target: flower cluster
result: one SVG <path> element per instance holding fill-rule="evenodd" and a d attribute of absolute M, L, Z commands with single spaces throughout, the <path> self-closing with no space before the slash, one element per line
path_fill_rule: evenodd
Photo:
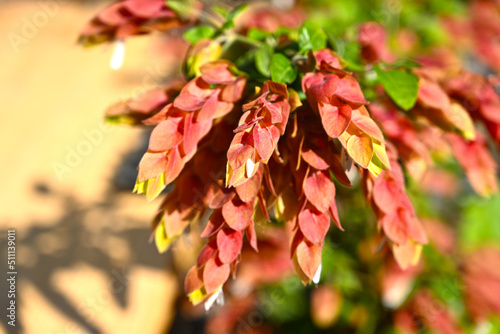
<path fill-rule="evenodd" d="M 253 101 L 243 106 L 243 114 L 240 119 L 238 126 L 234 131 L 236 134 L 230 146 L 227 156 L 228 160 L 227 171 L 227 186 L 237 186 L 249 180 L 257 171 L 261 162 L 267 164 L 277 146 L 280 136 L 284 134 L 290 111 L 290 105 L 288 102 L 288 93 L 285 85 L 274 83 L 269 81 L 264 84 L 261 95 Z"/>
<path fill-rule="evenodd" d="M 387 41 L 388 39 L 386 30 L 380 25 L 374 22 L 368 22 L 361 24 L 358 34 L 358 38 L 361 48 L 361 54 L 363 61 L 370 64 L 382 62 L 392 62 L 396 59 L 389 50 L 387 46 Z"/>
<path fill-rule="evenodd" d="M 290 171 L 295 181 L 296 195 L 285 191 L 279 199 L 283 202 L 288 211 L 289 220 L 294 223 L 295 233 L 292 241 L 291 252 L 293 261 L 296 271 L 303 282 L 319 282 L 322 267 L 321 262 L 324 239 L 330 227 L 330 218 L 336 224 L 339 229 L 343 230 L 339 219 L 335 197 L 336 189 L 329 172 L 334 174 L 336 178 L 345 184 L 350 186 L 350 181 L 346 175 L 339 157 L 333 152 L 338 152 L 323 131 L 313 127 L 319 121 L 313 110 L 300 110 L 302 116 L 293 127 L 297 127 L 296 133 L 291 135 L 288 141 L 290 158 Z M 292 196 L 296 196 L 300 201 L 293 204 Z"/>
<path fill-rule="evenodd" d="M 489 152 L 485 139 L 480 134 L 476 135 L 476 140 L 468 142 L 456 135 L 452 134 L 448 134 L 447 137 L 453 151 L 454 155 L 466 174 L 471 185 L 476 192 L 484 197 L 488 197 L 498 192 L 498 187 L 496 177 L 497 164 Z"/>
<path fill-rule="evenodd" d="M 179 93 L 185 84 L 184 80 L 176 80 L 161 88 L 157 88 L 149 90 L 136 97 L 131 98 L 127 100 L 118 102 L 108 108 L 105 114 L 106 120 L 111 123 L 138 125 L 144 124 L 144 121 L 150 118 L 159 112 L 166 105 L 172 102 L 173 100 Z"/>
<path fill-rule="evenodd" d="M 189 20 L 182 18 L 174 11 L 167 6 L 165 0 L 124 0 L 115 3 L 103 10 L 87 24 L 81 32 L 79 38 L 79 43 L 88 46 L 116 40 L 122 40 L 131 36 L 145 34 L 155 31 L 165 31 L 188 24 Z"/>
<path fill-rule="evenodd" d="M 419 128 L 406 117 L 397 111 L 397 107 L 388 100 L 382 100 L 379 102 L 374 102 L 369 105 L 369 111 L 378 122 L 385 136 L 393 145 L 396 149 L 406 169 L 409 170 L 412 177 L 419 180 L 425 171 L 425 167 L 431 163 L 431 158 L 429 152 L 429 148 L 424 139 L 429 137 L 430 133 L 422 133 Z"/>
<path fill-rule="evenodd" d="M 500 283 L 500 252 L 496 247 L 483 247 L 468 255 L 465 260 L 464 271 L 464 280 L 466 296 L 468 302 L 467 304 L 473 317 L 479 320 L 483 320 L 494 314 L 500 314 L 500 301 L 490 292 L 496 290 Z"/>
<path fill-rule="evenodd" d="M 500 65 L 497 63 L 500 56 L 500 44 L 498 40 L 498 36 L 500 33 L 500 3 L 496 1 L 476 0 L 471 2 L 470 9 L 471 13 L 470 20 L 470 28 L 468 33 L 473 35 L 473 39 L 476 49 L 477 56 L 498 72 L 500 69 Z"/>
<path fill-rule="evenodd" d="M 405 182 L 403 172 L 394 155 L 390 158 L 391 170 L 382 171 L 379 177 L 375 178 L 368 173 L 364 173 L 363 182 L 367 198 L 377 216 L 379 226 L 392 243 L 392 249 L 396 260 L 401 267 L 405 269 L 412 265 L 416 265 L 419 261 L 422 245 L 427 243 L 427 237 L 422 225 L 417 218 L 413 206 L 405 192 Z"/>
<path fill-rule="evenodd" d="M 330 283 L 336 279 L 321 272 L 337 260 L 351 272 L 348 280 L 374 272 L 373 279 L 360 278 L 358 284 L 375 284 L 383 304 L 394 311 L 394 322 L 400 330 L 414 334 L 416 320 L 438 333 L 461 333 L 453 315 L 445 308 L 430 312 L 434 296 L 423 281 L 415 285 L 416 293 L 410 293 L 418 279 L 428 269 L 420 260 L 422 256 L 440 258 L 432 252 L 454 255 L 455 237 L 436 216 L 420 219 L 407 191 L 428 191 L 420 181 L 442 161 L 457 161 L 476 193 L 488 198 L 498 191 L 494 144 L 500 147 L 500 98 L 495 89 L 495 81 L 466 71 L 445 51 L 423 55 L 417 65 L 398 62 L 388 43 L 391 37 L 381 25 L 373 22 L 362 23 L 353 42 L 359 48 L 354 56 L 348 54 L 332 32 L 311 21 L 303 22 L 303 10 L 297 6 L 286 18 L 283 11 L 257 8 L 242 22 L 234 21 L 244 6 L 230 11 L 217 6 L 197 21 L 163 0 L 124 0 L 111 5 L 90 22 L 79 40 L 85 45 L 117 40 L 155 30 L 167 30 L 174 26 L 183 27 L 185 39 L 191 44 L 183 65 L 184 78 L 110 107 L 106 117 L 109 122 L 152 126 L 148 148 L 139 164 L 135 191 L 153 200 L 169 185 L 167 193 L 154 220 L 153 234 L 158 250 L 163 253 L 193 224 L 202 224 L 202 243 L 195 263 L 186 274 L 185 289 L 192 304 L 204 303 L 207 310 L 215 303 L 222 303 L 225 296 L 243 295 L 260 284 L 282 279 L 294 268 L 303 284 L 319 283 L 321 277 Z M 323 285 L 313 293 L 314 320 L 321 328 L 330 326 L 345 313 L 353 313 L 345 322 L 358 329 L 368 322 L 370 309 L 352 306 L 353 312 L 338 312 L 344 297 L 354 293 L 341 286 Z M 473 316 L 478 319 L 500 312 L 498 306 L 476 282 L 483 275 L 489 287 L 498 284 L 498 273 L 476 264 L 478 256 L 466 257 L 464 269 L 467 295 Z M 489 17 L 484 9 L 497 6 L 476 0 L 474 17 Z M 340 236 L 350 246 L 332 251 L 332 240 Z M 476 22 L 478 31 L 494 31 L 497 25 Z M 366 227 L 366 233 L 341 234 L 354 227 Z M 493 263 L 499 259 L 493 251 L 484 255 Z M 240 301 L 246 311 L 252 309 L 249 301 Z M 491 45 L 494 41 L 489 36 L 479 43 Z M 235 324 L 234 315 L 243 313 L 237 310 L 227 317 Z M 317 311 L 324 302 L 329 312 Z M 363 207 L 371 208 L 370 213 L 364 216 Z M 231 283 L 229 278 L 237 275 L 240 279 Z M 376 224 L 365 224 L 375 216 Z M 484 58 L 490 60 L 494 50 Z M 359 268 L 351 263 L 358 259 Z"/>
<path fill-rule="evenodd" d="M 177 97 L 161 111 L 145 122 L 149 124 L 158 123 L 151 134 L 148 151 L 143 157 L 139 165 L 139 172 L 135 189 L 139 193 L 144 193 L 149 199 L 153 199 L 170 183 L 177 177 L 185 165 L 194 155 L 199 141 L 210 131 L 214 119 L 221 118 L 232 110 L 235 102 L 241 98 L 246 82 L 245 78 L 233 73 L 233 65 L 225 60 L 204 64 L 201 69 L 202 75 L 192 80 L 184 86 Z"/>
<path fill-rule="evenodd" d="M 445 79 L 444 85 L 449 96 L 458 101 L 470 114 L 472 118 L 484 123 L 489 133 L 495 141 L 498 147 L 500 147 L 500 114 L 498 111 L 500 108 L 500 97 L 496 92 L 494 86 L 483 77 L 479 75 L 468 72 L 464 72 L 459 76 Z"/>
<path fill-rule="evenodd" d="M 336 56 L 329 50 L 319 50 L 315 55 L 318 71 L 307 73 L 302 80 L 303 89 L 307 96 L 308 101 L 312 108 L 319 112 L 323 126 L 328 135 L 333 138 L 339 137 L 347 128 L 351 120 L 352 110 L 356 109 L 367 103 L 363 96 L 360 86 L 354 77 L 347 72 L 341 70 L 340 62 Z"/>
<path fill-rule="evenodd" d="M 397 329 L 404 333 L 419 333 L 423 327 L 435 333 L 444 334 L 460 334 L 464 333 L 453 315 L 436 297 L 431 291 L 425 289 L 419 291 L 413 298 L 410 304 L 404 310 L 396 312 L 395 319 L 395 324 Z"/>

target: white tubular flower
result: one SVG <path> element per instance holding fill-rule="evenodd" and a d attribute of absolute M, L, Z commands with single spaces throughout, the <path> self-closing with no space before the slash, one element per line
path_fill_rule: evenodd
<path fill-rule="evenodd" d="M 110 65 L 111 69 L 116 70 L 120 69 L 122 67 L 124 59 L 125 53 L 125 42 L 124 40 L 120 40 L 116 43 L 115 48 L 112 57 L 110 61 Z"/>
<path fill-rule="evenodd" d="M 208 312 L 213 306 L 216 301 L 218 305 L 223 305 L 224 303 L 224 296 L 222 290 L 222 288 L 221 288 L 215 292 L 205 301 L 204 306 L 206 312 Z"/>
<path fill-rule="evenodd" d="M 223 290 L 221 289 L 218 294 L 218 296 L 216 300 L 216 304 L 222 307 L 223 305 L 224 307 L 225 302 L 225 298 Z"/>
<path fill-rule="evenodd" d="M 395 309 L 402 305 L 411 291 L 413 285 L 411 279 L 398 279 L 392 284 L 388 290 L 383 292 L 382 297 L 382 302 L 384 306 L 391 309 Z"/>
<path fill-rule="evenodd" d="M 322 265 L 321 262 L 317 270 L 317 271 L 314 276 L 312 282 L 313 280 L 313 283 L 317 284 L 321 281 L 320 280 L 322 269 Z"/>
<path fill-rule="evenodd" d="M 248 159 L 246 163 L 246 176 L 250 178 L 253 172 L 255 167 L 255 163 L 250 159 Z"/>

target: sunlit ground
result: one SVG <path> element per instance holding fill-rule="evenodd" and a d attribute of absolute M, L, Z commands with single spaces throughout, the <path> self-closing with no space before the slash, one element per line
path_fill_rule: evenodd
<path fill-rule="evenodd" d="M 108 65 L 113 48 L 82 49 L 75 43 L 79 30 L 103 4 L 85 6 L 69 1 L 24 2 L 13 1 L 0 4 L 0 100 L 2 104 L 0 127 L 1 196 L 0 201 L 0 251 L 2 278 L 6 271 L 6 229 L 15 229 L 17 238 L 17 310 L 16 329 L 23 333 L 163 333 L 173 318 L 172 304 L 180 289 L 174 275 L 168 272 L 168 256 L 158 254 L 152 244 L 148 243 L 150 220 L 159 203 L 147 203 L 143 197 L 131 194 L 134 172 L 120 167 L 127 156 L 141 149 L 141 131 L 136 129 L 103 127 L 102 112 L 113 102 L 152 87 L 165 72 L 169 59 L 160 59 L 150 39 L 137 38 L 128 45 L 124 68 L 116 73 Z M 6 309 L 6 280 L 1 279 L 1 310 Z M 0 332 L 12 331 L 2 310 Z M 41 3 L 51 4 L 51 11 L 42 8 Z M 129 157 L 129 166 L 138 163 Z"/>

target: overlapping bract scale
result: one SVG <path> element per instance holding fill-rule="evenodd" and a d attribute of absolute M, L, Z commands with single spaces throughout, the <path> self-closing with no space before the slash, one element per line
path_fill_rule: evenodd
<path fill-rule="evenodd" d="M 162 87 L 149 90 L 136 97 L 123 101 L 118 102 L 111 106 L 106 111 L 105 116 L 107 121 L 113 124 L 140 125 L 146 125 L 148 124 L 143 122 L 147 119 L 151 119 L 156 114 L 166 105 L 172 102 L 185 84 L 184 80 L 175 80 Z"/>
<path fill-rule="evenodd" d="M 316 72 L 306 73 L 302 81 L 302 85 L 310 106 L 319 113 L 324 130 L 332 138 L 338 138 L 351 158 L 360 166 L 368 169 L 377 176 L 381 171 L 389 167 L 385 151 L 385 141 L 383 135 L 378 126 L 370 117 L 364 105 L 368 104 L 364 97 L 359 84 L 352 74 L 342 70 L 338 58 L 332 51 L 326 49 L 315 52 L 315 57 L 317 64 Z"/>
<path fill-rule="evenodd" d="M 406 193 L 404 176 L 401 168 L 393 151 L 390 160 L 391 169 L 384 171 L 376 178 L 372 175 L 367 173 L 363 173 L 363 185 L 367 199 L 377 216 L 379 228 L 383 231 L 386 237 L 390 240 L 395 259 L 401 268 L 405 269 L 418 263 L 420 256 L 422 245 L 428 242 L 426 234 L 421 223 L 416 216 L 415 211 L 411 202 Z"/>
<path fill-rule="evenodd" d="M 226 61 L 216 61 L 202 66 L 201 71 L 202 75 L 193 79 L 184 86 L 177 97 L 153 118 L 149 123 L 158 122 L 151 135 L 148 149 L 139 165 L 139 173 L 135 190 L 139 193 L 144 193 L 151 200 L 155 198 L 165 186 L 172 182 L 179 174 L 184 166 L 195 154 L 199 141 L 210 131 L 214 119 L 221 118 L 232 110 L 236 101 L 241 98 L 245 85 L 245 77 L 233 74 L 234 65 Z M 224 94 L 225 90 L 231 93 Z"/>
<path fill-rule="evenodd" d="M 269 81 L 267 81 L 264 85 L 260 96 L 253 101 L 244 105 L 243 108 L 244 113 L 241 117 L 237 128 L 234 130 L 235 134 L 234 138 L 229 148 L 227 156 L 228 160 L 226 182 L 227 186 L 238 186 L 248 181 L 257 171 L 261 164 L 267 164 L 277 146 L 280 136 L 284 134 L 290 112 L 290 105 L 288 101 L 288 92 L 285 85 Z"/>

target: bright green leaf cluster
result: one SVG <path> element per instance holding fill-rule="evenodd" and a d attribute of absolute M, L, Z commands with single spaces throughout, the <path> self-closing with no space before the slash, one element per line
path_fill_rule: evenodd
<path fill-rule="evenodd" d="M 307 21 L 307 22 L 303 24 L 299 31 L 299 42 L 300 52 L 305 54 L 310 50 L 316 51 L 325 48 L 327 44 L 327 35 L 320 26 L 315 23 L 311 21 Z"/>
<path fill-rule="evenodd" d="M 296 79 L 297 75 L 297 69 L 293 66 L 291 62 L 283 53 L 277 53 L 272 56 L 270 69 L 272 81 L 287 84 L 292 83 Z"/>
<path fill-rule="evenodd" d="M 388 94 L 398 106 L 405 110 L 411 109 L 416 103 L 418 91 L 418 77 L 412 73 L 399 70 L 382 70 L 377 64 L 374 68 L 380 82 Z"/>

